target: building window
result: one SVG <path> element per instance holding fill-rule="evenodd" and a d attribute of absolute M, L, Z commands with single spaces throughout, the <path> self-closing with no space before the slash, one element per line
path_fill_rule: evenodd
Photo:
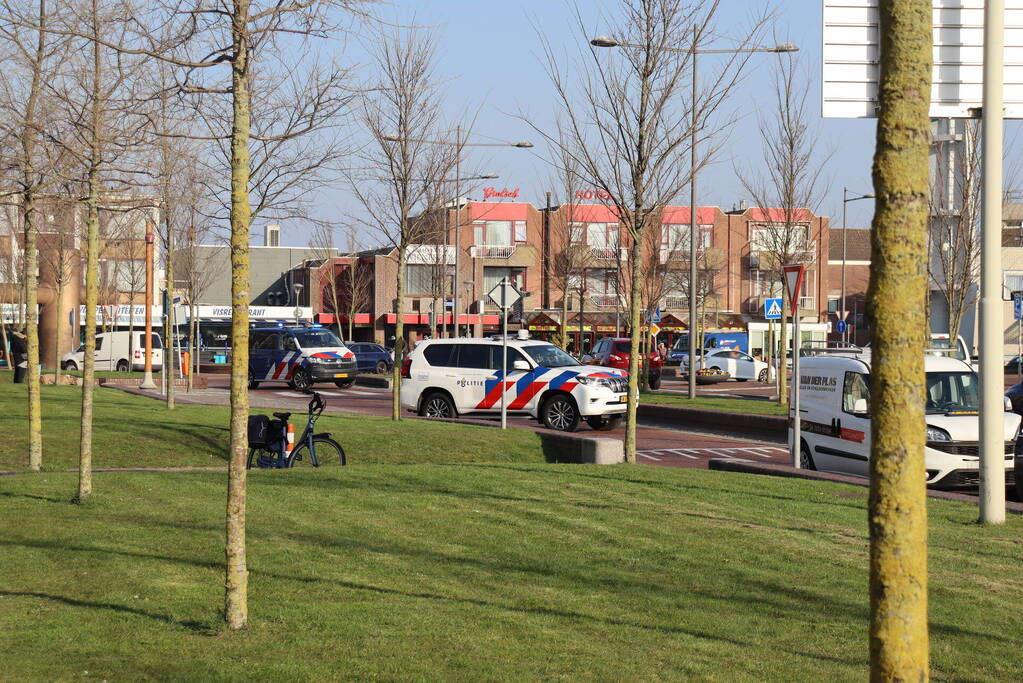
<path fill-rule="evenodd" d="M 570 239 L 573 245 L 585 244 L 594 249 L 616 249 L 619 245 L 619 225 L 615 223 L 572 223 L 570 227 L 571 232 Z"/>
<path fill-rule="evenodd" d="M 1004 287 L 1008 292 L 1023 291 L 1023 271 L 1013 270 L 1014 271 L 1007 270 L 1003 272 L 1003 283 Z"/>
<path fill-rule="evenodd" d="M 484 223 L 474 225 L 474 244 L 478 246 L 510 246 L 514 245 L 513 239 L 514 231 L 513 221 L 488 221 Z"/>
<path fill-rule="evenodd" d="M 758 224 L 750 224 L 750 250 L 755 252 L 760 251 L 774 253 L 791 253 L 807 249 L 810 226 L 805 224 L 788 226 L 777 224 L 770 225 Z"/>
<path fill-rule="evenodd" d="M 484 294 L 488 293 L 504 279 L 506 278 L 510 281 L 521 291 L 524 289 L 525 281 L 525 268 L 494 267 L 486 266 L 484 269 Z"/>
<path fill-rule="evenodd" d="M 663 224 L 662 229 L 662 238 L 661 245 L 663 250 L 674 253 L 689 253 L 691 244 L 690 239 L 690 224 Z M 698 225 L 698 249 L 706 249 L 712 247 L 713 235 L 713 225 Z"/>
<path fill-rule="evenodd" d="M 437 283 L 438 267 L 433 264 L 406 264 L 406 293 L 412 295 L 428 295 L 439 294 L 439 286 L 435 286 Z"/>

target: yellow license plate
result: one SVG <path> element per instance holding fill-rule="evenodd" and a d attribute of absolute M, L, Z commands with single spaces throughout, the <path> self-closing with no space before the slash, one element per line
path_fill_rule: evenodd
<path fill-rule="evenodd" d="M 335 373 L 334 376 L 336 378 L 344 378 L 348 377 L 348 373 Z"/>

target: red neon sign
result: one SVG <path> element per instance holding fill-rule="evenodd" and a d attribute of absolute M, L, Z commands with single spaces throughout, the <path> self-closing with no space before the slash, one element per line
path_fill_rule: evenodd
<path fill-rule="evenodd" d="M 497 198 L 518 198 L 520 188 L 515 188 L 514 190 L 510 190 L 506 187 L 499 190 L 494 187 L 483 188 L 484 199 Z"/>
<path fill-rule="evenodd" d="M 612 199 L 610 193 L 602 190 L 579 190 L 575 192 L 575 199 L 597 199 L 605 201 Z"/>

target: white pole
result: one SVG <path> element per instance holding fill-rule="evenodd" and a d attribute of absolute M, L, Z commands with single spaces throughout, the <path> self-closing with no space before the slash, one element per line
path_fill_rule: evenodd
<path fill-rule="evenodd" d="M 793 346 L 793 371 L 790 388 L 791 394 L 790 404 L 792 408 L 793 437 L 790 447 L 793 467 L 800 468 L 801 421 L 800 416 L 799 385 L 799 372 L 800 322 L 798 303 L 798 291 L 793 297 L 796 302 L 794 319 Z"/>
<path fill-rule="evenodd" d="M 507 377 L 507 320 L 508 316 L 507 293 L 507 286 L 506 281 L 503 281 L 501 291 L 502 325 L 502 375 L 499 381 L 502 387 L 501 396 L 501 428 L 506 430 L 507 424 L 506 399 L 506 393 L 504 389 L 504 383 Z"/>
<path fill-rule="evenodd" d="M 980 339 L 981 434 L 980 449 L 979 521 L 983 524 L 1001 524 L 1005 522 L 1004 427 L 1004 377 L 1001 363 L 1004 351 L 1001 246 L 1002 218 L 1003 92 L 1004 0 L 986 0 L 985 5 L 982 129 L 982 231 Z"/>

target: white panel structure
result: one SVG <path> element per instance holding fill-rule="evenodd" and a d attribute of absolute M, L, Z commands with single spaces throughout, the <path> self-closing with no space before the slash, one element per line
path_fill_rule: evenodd
<path fill-rule="evenodd" d="M 822 116 L 832 118 L 871 118 L 876 116 L 879 69 L 879 17 L 877 0 L 823 0 L 822 64 Z M 933 0 L 934 44 L 933 50 L 934 64 L 930 114 L 931 118 L 965 118 L 971 116 L 970 109 L 981 107 L 983 52 L 983 0 Z M 1005 0 L 1004 109 L 1006 118 L 1023 118 L 1023 0 Z"/>

